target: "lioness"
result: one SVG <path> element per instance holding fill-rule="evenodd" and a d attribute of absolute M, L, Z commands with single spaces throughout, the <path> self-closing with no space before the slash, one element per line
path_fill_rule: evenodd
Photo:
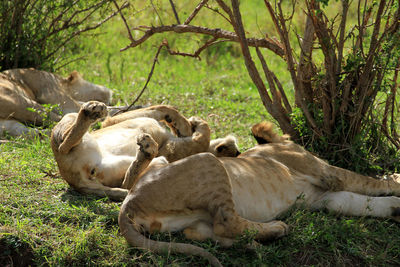
<path fill-rule="evenodd" d="M 50 104 L 54 105 L 59 104 L 61 114 L 80 111 L 80 102 L 85 102 L 91 100 L 96 100 L 104 103 L 109 104 L 111 97 L 111 90 L 103 86 L 93 84 L 84 80 L 78 72 L 74 71 L 66 78 L 47 72 L 33 69 L 12 69 L 0 73 L 0 135 L 6 131 L 12 136 L 16 136 L 28 133 L 35 133 L 39 132 L 33 128 L 27 127 L 23 124 L 39 125 L 43 125 L 43 116 L 39 113 L 46 113 L 43 104 Z M 50 120 L 55 121 L 59 121 L 62 116 L 57 112 L 51 111 L 48 115 Z"/>
<path fill-rule="evenodd" d="M 127 194 L 131 184 L 128 180 L 124 181 L 125 177 L 134 173 L 126 173 L 129 167 L 135 173 L 143 170 L 130 165 L 142 158 L 136 156 L 139 147 L 137 143 L 138 136 L 145 133 L 151 136 L 157 146 L 157 151 L 151 151 L 152 155 L 164 156 L 156 161 L 161 163 L 174 161 L 196 153 L 208 151 L 210 143 L 210 128 L 205 121 L 193 117 L 188 120 L 173 108 L 168 106 L 159 105 L 127 112 L 113 117 L 108 117 L 103 123 L 103 128 L 89 133 L 88 130 L 91 124 L 102 118 L 106 117 L 107 113 L 106 107 L 102 102 L 90 101 L 83 105 L 78 113 L 72 113 L 65 115 L 62 119 L 53 129 L 51 137 L 51 146 L 62 177 L 70 185 L 79 192 L 109 197 L 116 200 L 123 200 Z M 213 147 L 216 155 L 222 153 L 234 156 L 238 153 L 236 143 L 231 138 L 221 139 Z M 160 120 L 166 122 L 173 134 L 160 124 Z M 139 145 L 143 145 L 145 149 L 152 149 L 140 142 Z"/>
<path fill-rule="evenodd" d="M 219 242 L 223 246 L 231 246 L 235 237 L 242 234 L 247 229 L 256 231 L 256 239 L 261 240 L 277 238 L 288 234 L 288 226 L 283 222 L 274 220 L 298 201 L 304 201 L 305 205 L 313 209 L 326 208 L 346 215 L 363 216 L 390 217 L 400 220 L 400 193 L 400 184 L 392 180 L 379 180 L 330 165 L 284 137 L 278 139 L 267 123 L 253 127 L 253 134 L 262 142 L 275 141 L 263 145 L 259 145 L 243 153 L 238 158 L 217 158 L 209 153 L 196 154 L 175 162 L 167 164 L 153 163 L 152 158 L 157 155 L 157 145 L 149 135 L 142 136 L 139 142 L 141 148 L 135 164 L 127 171 L 131 175 L 124 178 L 133 185 L 120 210 L 119 223 L 121 233 L 132 246 L 148 249 L 155 252 L 166 251 L 204 256 L 214 265 L 221 265 L 213 255 L 203 249 L 191 244 L 159 242 L 147 238 L 140 232 L 170 232 L 182 230 L 187 238 L 200 241 L 209 238 Z M 384 197 L 374 197 L 381 195 L 396 195 Z"/>

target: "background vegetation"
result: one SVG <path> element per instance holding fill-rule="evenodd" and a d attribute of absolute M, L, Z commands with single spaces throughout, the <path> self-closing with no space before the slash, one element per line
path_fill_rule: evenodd
<path fill-rule="evenodd" d="M 208 264 L 199 258 L 180 255 L 158 255 L 130 248 L 118 232 L 117 217 L 120 204 L 108 200 L 81 195 L 70 189 L 60 178 L 47 138 L 31 140 L 20 138 L 0 144 L 0 265 L 24 265 L 79 266 L 196 265 Z M 213 138 L 232 133 L 238 137 L 241 151 L 256 145 L 249 130 L 252 125 L 263 120 L 272 120 L 262 104 L 258 93 L 245 68 L 239 45 L 231 43 L 222 43 L 210 48 L 201 55 L 201 61 L 191 58 L 171 57 L 163 50 L 148 88 L 137 104 L 170 104 L 176 106 L 186 116 L 200 116 L 208 121 L 213 131 Z M 243 250 L 240 240 L 234 249 L 222 249 L 212 242 L 194 243 L 206 248 L 219 258 L 223 264 L 238 266 L 249 265 L 258 266 L 341 265 L 400 266 L 400 225 L 390 220 L 338 216 L 324 212 L 315 213 L 296 208 L 281 217 L 292 227 L 289 235 L 279 240 L 267 243 L 255 252 Z M 130 44 L 121 18 L 117 16 L 91 33 L 87 33 L 71 43 L 62 56 L 64 62 L 73 60 L 71 64 L 64 66 L 60 62 L 60 74 L 66 74 L 75 69 L 81 72 L 85 79 L 114 89 L 114 104 L 129 104 L 136 96 L 145 82 L 158 46 L 166 36 L 154 36 L 151 41 L 121 53 L 119 49 Z M 262 0 L 256 0 L 242 5 L 242 16 L 252 32 L 263 34 L 259 27 L 273 27 L 266 18 Z M 152 5 L 138 0 L 135 6 L 129 7 L 130 21 L 139 26 L 144 19 L 156 22 L 161 18 L 153 12 L 144 12 L 154 10 Z M 294 101 L 292 83 L 285 64 L 277 57 L 268 55 L 268 65 L 278 75 L 291 101 Z M 200 36 L 185 36 L 177 38 L 168 37 L 170 46 L 193 51 L 200 41 Z M 151 1 L 158 7 L 165 8 L 161 20 L 173 19 L 168 1 Z M 156 235 L 151 238 L 189 242 L 178 234 L 171 235 Z M 213 26 L 224 22 L 205 16 L 203 22 Z M 107 15 L 97 13 L 89 22 L 95 22 Z M 183 1 L 179 6 L 196 4 L 191 1 Z M 302 26 L 300 22 L 292 27 L 300 30 Z M 332 10 L 337 10 L 337 3 L 333 2 Z"/>
<path fill-rule="evenodd" d="M 66 0 L 58 0 L 54 1 L 42 0 L 5 0 L 0 2 L 0 70 L 31 67 L 48 70 L 54 70 L 55 66 L 61 67 L 70 62 L 69 58 L 65 52 L 68 50 L 70 42 L 83 33 L 96 29 L 118 13 L 117 11 L 110 12 L 110 0 L 74 0 L 70 1 Z M 127 6 L 122 4 L 121 9 Z"/>

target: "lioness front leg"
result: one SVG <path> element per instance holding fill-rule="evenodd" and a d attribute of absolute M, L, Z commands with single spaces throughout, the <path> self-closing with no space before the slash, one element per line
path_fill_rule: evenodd
<path fill-rule="evenodd" d="M 154 140 L 149 134 L 140 134 L 137 138 L 137 144 L 139 145 L 139 149 L 135 159 L 131 164 L 126 172 L 124 180 L 121 187 L 125 189 L 130 189 L 135 183 L 138 177 L 149 165 L 158 152 L 158 144 Z"/>
<path fill-rule="evenodd" d="M 63 120 L 56 126 L 60 129 L 55 129 L 54 133 L 66 128 L 68 128 L 62 133 L 62 143 L 58 146 L 58 151 L 63 154 L 67 154 L 71 149 L 73 147 L 80 143 L 83 136 L 88 130 L 91 124 L 95 122 L 99 119 L 104 118 L 107 114 L 107 108 L 105 104 L 97 101 L 90 101 L 83 104 L 74 122 L 70 125 L 63 125 Z"/>

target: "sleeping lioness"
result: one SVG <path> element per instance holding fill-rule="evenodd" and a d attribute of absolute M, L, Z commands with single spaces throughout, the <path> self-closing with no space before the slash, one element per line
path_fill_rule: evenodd
<path fill-rule="evenodd" d="M 288 226 L 282 221 L 275 220 L 278 216 L 300 201 L 307 207 L 314 209 L 326 209 L 347 215 L 358 216 L 370 216 L 390 218 L 400 221 L 400 184 L 393 180 L 379 180 L 336 167 L 332 166 L 308 152 L 300 146 L 272 132 L 271 124 L 263 123 L 253 127 L 253 133 L 261 145 L 252 148 L 235 158 L 222 157 L 218 158 L 209 153 L 196 154 L 172 163 L 161 163 L 154 160 L 157 155 L 157 145 L 150 135 L 143 134 L 139 140 L 140 150 L 135 161 L 128 170 L 125 182 L 133 185 L 122 205 L 119 216 L 119 225 L 122 234 L 132 246 L 158 252 L 182 253 L 206 257 L 214 266 L 220 266 L 218 259 L 210 253 L 202 248 L 189 244 L 157 241 L 146 237 L 142 232 L 167 232 L 182 231 L 188 239 L 202 241 L 209 238 L 218 242 L 223 246 L 232 246 L 236 237 L 241 235 L 247 230 L 254 231 L 256 240 L 265 240 L 278 238 L 288 233 Z"/>
<path fill-rule="evenodd" d="M 239 154 L 235 140 L 231 137 L 224 139 L 217 139 L 210 148 L 210 128 L 204 120 L 193 117 L 188 120 L 172 107 L 161 105 L 131 111 L 112 117 L 108 117 L 103 123 L 103 128 L 88 133 L 90 125 L 107 116 L 107 110 L 105 104 L 95 101 L 91 101 L 82 105 L 79 113 L 70 113 L 64 116 L 60 122 L 54 127 L 51 137 L 51 146 L 62 177 L 71 186 L 78 191 L 85 194 L 94 194 L 100 196 L 107 196 L 115 200 L 123 200 L 127 194 L 132 185 L 126 177 L 134 174 L 126 171 L 129 169 L 136 173 L 143 170 L 132 166 L 142 159 L 141 155 L 136 157 L 140 149 L 149 149 L 141 137 L 144 133 L 150 136 L 157 147 L 157 151 L 150 151 L 160 157 L 155 164 L 175 161 L 193 154 L 210 150 L 214 155 L 235 156 Z M 164 121 L 172 131 L 169 131 L 160 123 Z"/>
<path fill-rule="evenodd" d="M 91 100 L 96 100 L 104 103 L 109 104 L 111 97 L 111 90 L 103 86 L 93 84 L 84 80 L 77 71 L 73 71 L 66 79 L 48 72 L 32 69 L 12 69 L 0 73 L 0 135 L 5 132 L 12 136 L 17 136 L 30 133 L 35 134 L 39 133 L 36 129 L 24 126 L 26 124 L 39 126 L 43 125 L 43 113 L 47 113 L 50 120 L 55 122 L 60 120 L 63 115 L 72 112 L 78 112 L 81 106 L 80 102 L 85 102 Z M 54 111 L 47 112 L 42 104 L 60 105 L 58 112 Z"/>

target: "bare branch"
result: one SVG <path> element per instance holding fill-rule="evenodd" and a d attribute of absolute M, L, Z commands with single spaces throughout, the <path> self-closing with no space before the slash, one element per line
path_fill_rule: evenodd
<path fill-rule="evenodd" d="M 299 63 L 297 67 L 297 75 L 298 87 L 295 93 L 296 103 L 300 106 L 305 106 L 301 102 L 305 102 L 312 103 L 313 92 L 312 88 L 311 79 L 313 75 L 312 56 L 313 44 L 315 32 L 311 17 L 307 16 L 305 29 L 303 37 L 300 44 L 301 49 Z"/>
<path fill-rule="evenodd" d="M 278 5 L 279 13 L 278 12 L 278 17 L 276 16 L 274 11 L 269 1 L 265 0 L 264 1 L 264 2 L 273 21 L 276 29 L 284 46 L 285 58 L 287 62 L 289 71 L 296 91 L 298 87 L 298 83 L 296 75 L 295 64 L 291 47 L 289 39 L 289 36 L 288 31 L 286 27 L 285 20 L 282 9 L 279 1 Z"/>
<path fill-rule="evenodd" d="M 216 1 L 219 5 L 228 15 L 231 19 L 233 21 L 234 16 L 231 9 L 230 9 L 228 5 L 227 6 L 223 0 L 216 0 Z"/>
<path fill-rule="evenodd" d="M 285 57 L 292 80 L 295 88 L 295 92 L 298 93 L 297 101 L 304 113 L 309 123 L 315 131 L 317 135 L 321 135 L 318 127 L 305 102 L 302 84 L 297 78 L 295 64 L 289 39 L 288 31 L 287 31 L 283 14 L 280 4 L 278 4 L 279 13 L 277 18 L 276 14 L 268 0 L 263 0 L 268 10 L 269 14 L 272 19 L 276 29 L 284 46 Z M 310 49 L 312 49 L 312 41 L 311 43 Z"/>
<path fill-rule="evenodd" d="M 43 39 L 47 39 L 48 37 L 56 34 L 68 28 L 82 24 L 85 21 L 97 10 L 105 4 L 108 0 L 103 0 L 92 6 L 90 6 L 86 8 L 75 11 L 69 18 L 65 20 L 61 20 L 61 18 L 57 21 L 55 22 L 63 22 L 61 27 L 57 28 L 54 28 L 54 30 L 50 32 L 46 36 L 39 40 L 39 42 L 43 41 Z M 71 21 L 79 14 L 90 11 L 84 18 L 75 22 L 71 23 Z"/>
<path fill-rule="evenodd" d="M 214 8 L 213 8 L 207 4 L 204 6 L 213 12 L 217 13 L 219 15 L 223 18 L 230 24 L 232 25 L 232 22 L 230 18 L 229 18 L 225 15 L 221 13 L 218 9 Z"/>
<path fill-rule="evenodd" d="M 362 9 L 362 16 L 360 19 L 361 7 L 361 1 L 358 1 L 358 12 L 357 10 L 358 18 L 358 31 L 359 31 L 357 40 L 355 45 L 357 49 L 353 49 L 355 53 L 358 49 L 360 49 L 363 56 L 364 56 L 363 36 L 364 37 L 368 22 L 372 13 L 372 10 L 373 6 L 372 6 L 367 9 L 367 1 L 364 1 L 364 5 Z M 360 21 L 362 18 L 362 22 Z"/>
<path fill-rule="evenodd" d="M 340 34 L 339 37 L 339 41 L 337 49 L 338 49 L 338 54 L 337 69 L 337 73 L 340 73 L 341 71 L 341 66 L 343 58 L 343 52 L 345 40 L 345 31 L 347 19 L 348 10 L 349 6 L 348 0 L 342 0 L 342 15 L 340 24 L 339 29 Z"/>
<path fill-rule="evenodd" d="M 197 58 L 197 59 L 201 60 L 200 55 L 202 51 L 211 46 L 218 43 L 224 42 L 226 40 L 218 40 L 218 42 L 216 37 L 212 38 L 206 42 L 193 53 L 187 53 L 176 51 L 171 50 L 168 43 L 165 39 L 164 41 L 166 42 L 166 45 L 165 45 L 169 54 L 172 55 L 184 56 Z"/>
<path fill-rule="evenodd" d="M 123 21 L 128 33 L 129 40 L 132 42 L 134 41 L 134 39 L 131 33 L 129 26 L 125 17 L 122 12 L 122 10 L 119 6 L 115 0 L 113 0 L 113 2 L 117 9 Z M 129 5 L 129 3 L 125 2 L 124 5 L 126 4 L 126 7 L 130 6 Z"/>
<path fill-rule="evenodd" d="M 163 47 L 168 45 L 168 44 L 165 39 L 160 45 L 155 55 L 151 69 L 149 73 L 146 81 L 145 84 L 140 92 L 133 102 L 126 108 L 120 110 L 113 115 L 114 116 L 119 114 L 130 110 L 136 103 L 140 98 L 144 92 L 153 75 L 156 64 L 158 61 L 158 57 Z"/>
<path fill-rule="evenodd" d="M 234 23 L 234 27 L 235 31 L 239 37 L 242 50 L 242 53 L 244 57 L 246 67 L 250 76 L 257 88 L 260 96 L 264 105 L 270 114 L 276 118 L 284 132 L 290 134 L 294 139 L 298 139 L 298 134 L 291 124 L 288 115 L 279 111 L 276 106 L 272 104 L 272 101 L 267 92 L 264 84 L 251 57 L 249 49 L 248 44 L 242 22 L 241 15 L 239 9 L 239 5 L 237 0 L 231 0 L 233 12 Z"/>
<path fill-rule="evenodd" d="M 291 113 L 292 111 L 291 107 L 288 101 L 285 93 L 283 89 L 278 92 L 276 88 L 276 86 L 280 87 L 281 88 L 282 87 L 279 81 L 272 71 L 269 69 L 264 57 L 263 56 L 261 52 L 257 47 L 256 51 L 264 72 L 264 74 L 266 78 L 270 88 L 270 90 L 274 100 L 273 103 L 282 113 L 287 114 Z M 286 108 L 282 107 L 282 101 L 284 102 Z M 282 99 L 283 96 L 283 101 Z"/>
<path fill-rule="evenodd" d="M 160 21 L 161 25 L 164 25 L 164 22 L 163 24 L 162 19 L 155 6 L 154 5 L 153 1 L 151 0 L 150 0 L 151 4 L 153 8 L 153 9 L 157 15 Z"/>
<path fill-rule="evenodd" d="M 384 10 L 384 6 L 386 1 L 381 1 L 376 16 L 374 23 L 375 23 L 373 33 L 371 37 L 371 41 L 369 51 L 368 53 L 364 70 L 359 79 L 355 88 L 355 91 L 358 97 L 358 100 L 356 104 L 358 110 L 357 115 L 353 117 L 353 124 L 355 128 L 358 128 L 359 123 L 361 123 L 361 118 L 364 114 L 364 109 L 366 108 L 366 104 L 365 100 L 368 96 L 369 91 L 371 83 L 376 73 L 374 70 L 374 66 L 375 54 L 378 48 L 382 44 L 378 42 L 379 38 L 380 22 Z"/>
<path fill-rule="evenodd" d="M 391 142 L 391 143 L 397 147 L 397 149 L 400 149 L 400 140 L 398 134 L 396 130 L 396 126 L 397 126 L 394 120 L 395 119 L 395 115 L 394 111 L 395 107 L 395 102 L 398 86 L 399 86 L 398 81 L 398 74 L 399 70 L 396 70 L 393 77 L 393 83 L 390 89 L 390 95 L 388 95 L 386 100 L 384 113 L 383 116 L 381 128 L 385 135 Z M 390 131 L 388 128 L 387 122 L 389 114 L 390 111 L 391 122 L 390 125 Z M 396 69 L 400 67 L 400 59 L 397 63 Z"/>
<path fill-rule="evenodd" d="M 209 0 L 202 0 L 196 7 L 189 17 L 185 20 L 184 25 L 188 25 L 191 22 L 201 9 L 208 1 Z"/>
<path fill-rule="evenodd" d="M 329 134 L 331 133 L 334 126 L 337 110 L 334 99 L 338 97 L 338 90 L 336 86 L 337 77 L 337 59 L 335 51 L 335 43 L 333 35 L 332 28 L 328 28 L 328 24 L 326 16 L 320 12 L 318 4 L 313 1 L 309 4 L 308 0 L 306 3 L 309 15 L 312 20 L 314 26 L 315 32 L 321 46 L 322 53 L 324 54 L 324 65 L 326 73 L 326 77 L 325 80 L 326 84 L 321 91 L 323 97 L 321 101 L 324 116 L 323 118 L 324 122 L 323 127 L 325 132 Z"/>
<path fill-rule="evenodd" d="M 179 18 L 174 4 L 172 0 L 169 0 L 170 4 L 172 8 L 173 12 L 178 24 L 181 24 Z"/>
<path fill-rule="evenodd" d="M 234 33 L 221 29 L 212 29 L 205 27 L 189 25 L 166 25 L 168 26 L 145 27 L 141 27 L 149 29 L 143 34 L 143 36 L 136 40 L 124 48 L 119 51 L 124 51 L 132 47 L 135 47 L 139 45 L 144 42 L 153 35 L 157 33 L 169 32 L 182 33 L 195 33 L 207 35 L 220 39 L 224 39 L 236 42 L 239 42 L 239 37 Z M 284 53 L 281 47 L 276 44 L 265 39 L 249 38 L 248 37 L 247 41 L 250 46 L 257 47 L 263 47 L 269 49 L 279 56 L 283 57 Z"/>
<path fill-rule="evenodd" d="M 120 12 L 120 10 L 126 8 L 128 5 L 128 3 L 126 3 L 120 8 L 121 9 L 114 12 L 104 19 L 100 21 L 96 24 L 74 32 L 75 33 L 70 34 L 67 39 L 66 39 L 51 52 L 45 56 L 47 57 L 45 58 L 49 58 L 55 54 L 60 48 L 64 46 L 71 40 L 75 37 L 81 34 L 81 33 L 96 29 L 102 25 Z"/>

